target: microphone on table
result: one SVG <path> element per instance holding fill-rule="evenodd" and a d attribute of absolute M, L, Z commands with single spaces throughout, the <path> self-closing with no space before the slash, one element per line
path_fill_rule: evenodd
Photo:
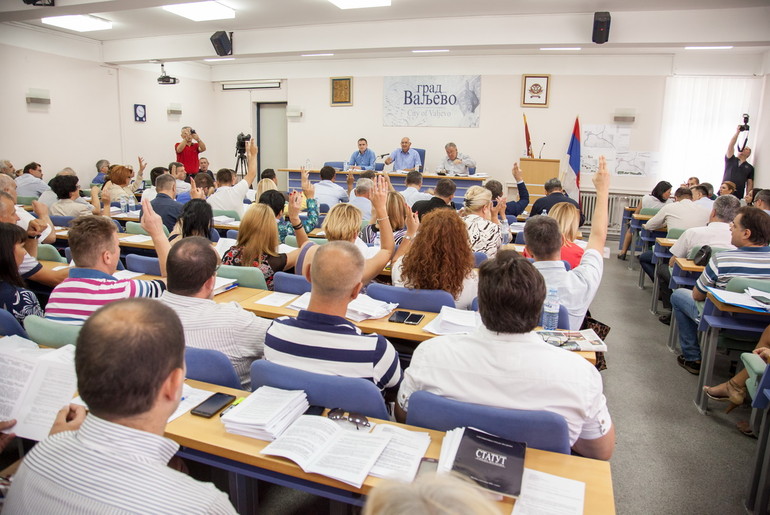
<path fill-rule="evenodd" d="M 542 153 L 542 151 L 544 147 L 547 144 L 544 142 L 540 150 L 539 154 L 538 159 L 541 159 Z"/>
<path fill-rule="evenodd" d="M 378 158 L 381 158 L 379 159 L 386 157 L 390 155 L 390 153 L 384 153 L 386 154 L 379 155 Z"/>

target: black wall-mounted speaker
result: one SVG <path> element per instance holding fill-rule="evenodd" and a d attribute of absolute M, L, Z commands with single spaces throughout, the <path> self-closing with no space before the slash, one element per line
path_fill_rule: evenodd
<path fill-rule="evenodd" d="M 609 34 L 611 17 L 609 12 L 603 11 L 605 12 L 595 12 L 594 17 L 592 40 L 594 43 L 601 44 L 606 43 L 609 38 Z"/>
<path fill-rule="evenodd" d="M 216 53 L 220 56 L 225 56 L 232 55 L 232 41 L 230 36 L 224 31 L 216 31 L 210 38 L 212 44 L 214 48 Z"/>

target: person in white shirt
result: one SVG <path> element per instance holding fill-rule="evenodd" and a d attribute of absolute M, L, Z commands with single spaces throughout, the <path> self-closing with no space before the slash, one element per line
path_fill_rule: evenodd
<path fill-rule="evenodd" d="M 168 169 L 164 167 L 154 167 L 150 173 L 151 187 L 145 189 L 142 193 L 141 199 L 143 202 L 145 198 L 151 201 L 157 197 L 156 182 L 158 177 L 163 174 L 170 173 Z"/>
<path fill-rule="evenodd" d="M 170 249 L 167 261 L 167 288 L 160 300 L 175 311 L 181 320 L 184 331 L 186 346 L 220 351 L 230 359 L 245 389 L 251 390 L 250 368 L 253 361 L 262 358 L 265 334 L 271 322 L 245 310 L 235 302 L 218 303 L 213 300 L 216 281 L 216 273 L 220 260 L 209 239 L 197 236 L 191 236 L 182 239 Z"/>
<path fill-rule="evenodd" d="M 570 323 L 570 327 L 562 329 L 578 330 L 581 326 L 589 306 L 599 287 L 603 272 L 603 259 L 602 255 L 607 234 L 609 193 L 609 175 L 604 157 L 600 156 L 598 172 L 592 177 L 597 197 L 587 246 L 578 266 L 568 271 L 561 259 L 562 235 L 557 221 L 550 217 L 542 215 L 531 216 L 526 222 L 524 231 L 527 251 L 534 257 L 535 266 L 545 279 L 547 288 L 558 288 L 559 302 L 568 309 Z"/>
<path fill-rule="evenodd" d="M 672 256 L 669 261 L 669 266 L 657 266 L 657 274 L 659 281 L 660 298 L 663 302 L 664 308 L 671 309 L 670 298 L 672 292 L 669 286 L 671 276 L 669 267 L 673 267 L 676 258 L 687 258 L 694 248 L 708 245 L 714 248 L 734 250 L 736 246 L 732 245 L 730 225 L 741 206 L 739 200 L 733 195 L 719 196 L 713 203 L 713 208 L 710 213 L 708 226 L 689 228 L 677 239 L 675 244 L 670 249 Z M 671 314 L 664 314 L 659 317 L 659 321 L 667 325 L 670 324 Z"/>
<path fill-rule="evenodd" d="M 221 169 L 217 172 L 216 177 L 218 188 L 212 195 L 207 198 L 207 202 L 211 205 L 213 210 L 227 210 L 234 211 L 242 218 L 244 211 L 244 201 L 251 186 L 257 175 L 257 167 L 256 158 L 258 153 L 258 149 L 253 139 L 251 139 L 247 148 L 248 157 L 247 170 L 247 174 L 234 186 L 235 172 L 229 169 Z"/>
<path fill-rule="evenodd" d="M 356 184 L 355 193 L 355 197 L 351 198 L 349 203 L 359 209 L 362 213 L 362 220 L 367 221 L 371 220 L 372 204 L 370 199 L 372 188 L 374 187 L 374 183 L 371 179 L 365 178 L 359 178 Z"/>
<path fill-rule="evenodd" d="M 190 192 L 191 187 L 190 183 L 186 182 L 187 174 L 182 163 L 178 162 L 170 162 L 169 165 L 169 172 L 176 180 L 176 191 L 177 195 Z"/>
<path fill-rule="evenodd" d="M 60 513 L 97 514 L 128 510 L 138 513 L 203 513 L 232 514 L 236 513 L 225 494 L 209 483 L 201 483 L 167 465 L 180 446 L 164 436 L 167 420 L 179 405 L 185 378 L 184 355 L 185 342 L 182 325 L 174 311 L 156 300 L 130 299 L 111 303 L 96 311 L 86 322 L 79 335 L 75 363 L 79 394 L 91 411 L 77 430 L 68 430 L 49 437 L 35 446 L 25 457 L 16 475 L 4 506 L 4 513 Z M 82 409 L 77 416 L 82 420 Z"/>
<path fill-rule="evenodd" d="M 458 152 L 456 144 L 452 142 L 450 142 L 445 145 L 446 157 L 442 162 L 440 166 L 444 170 L 450 175 L 469 175 L 469 168 L 476 168 L 476 162 L 469 156 Z"/>
<path fill-rule="evenodd" d="M 687 188 L 681 187 L 676 190 L 674 195 L 675 199 L 674 203 L 665 205 L 649 220 L 642 227 L 648 230 L 655 230 L 665 226 L 669 229 L 688 229 L 692 227 L 704 226 L 708 221 L 710 210 L 692 202 L 692 192 Z"/>
<path fill-rule="evenodd" d="M 320 204 L 326 204 L 330 209 L 335 205 L 339 203 L 348 202 L 349 198 L 347 193 L 343 187 L 335 183 L 334 179 L 336 175 L 336 170 L 330 166 L 323 166 L 320 171 L 320 175 L 321 181 L 315 184 L 315 197 L 318 202 L 320 210 Z"/>
<path fill-rule="evenodd" d="M 764 189 L 754 195 L 753 204 L 754 207 L 757 207 L 770 215 L 770 189 Z"/>
<path fill-rule="evenodd" d="M 50 219 L 48 206 L 38 200 L 32 202 L 33 213 L 38 216 L 37 218 L 27 211 L 22 206 L 18 206 L 17 187 L 16 181 L 4 174 L 0 174 L 0 191 L 8 194 L 12 202 L 16 217 L 12 220 L 5 220 L 11 223 L 15 223 L 25 230 L 29 230 L 30 224 L 34 227 L 36 236 L 39 236 L 38 243 L 53 243 L 56 238 L 54 230 L 54 226 Z"/>
<path fill-rule="evenodd" d="M 0 174 L 4 174 L 15 180 L 16 176 L 16 170 L 14 166 L 10 160 L 4 159 L 0 159 Z"/>
<path fill-rule="evenodd" d="M 429 200 L 432 198 L 432 194 L 420 191 L 423 182 L 422 175 L 419 171 L 410 171 L 407 175 L 405 180 L 406 188 L 401 192 L 410 208 L 414 205 L 415 202 L 423 200 Z"/>
<path fill-rule="evenodd" d="M 571 448 L 585 457 L 607 460 L 611 457 L 615 443 L 615 431 L 603 393 L 602 380 L 596 368 L 577 354 L 565 351 L 547 343 L 533 330 L 539 325 L 541 312 L 546 293 L 546 281 L 528 261 L 513 251 L 504 250 L 480 265 L 478 294 L 479 312 L 483 326 L 471 334 L 440 336 L 421 343 L 414 352 L 397 397 L 396 419 L 403 422 L 409 409 L 409 398 L 414 391 L 426 391 L 458 401 L 509 409 L 550 411 L 563 417 L 567 423 Z"/>
<path fill-rule="evenodd" d="M 25 197 L 39 197 L 45 191 L 51 188 L 42 180 L 43 174 L 41 164 L 32 162 L 24 167 L 22 175 L 16 178 L 17 190 L 17 195 Z"/>
<path fill-rule="evenodd" d="M 714 200 L 710 199 L 708 195 L 708 188 L 703 185 L 697 185 L 690 187 L 693 202 L 697 205 L 705 208 L 711 210 L 713 205 Z"/>

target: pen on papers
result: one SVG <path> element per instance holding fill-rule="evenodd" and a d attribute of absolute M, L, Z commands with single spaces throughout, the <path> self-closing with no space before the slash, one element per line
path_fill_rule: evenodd
<path fill-rule="evenodd" d="M 234 407 L 239 404 L 244 400 L 245 400 L 245 396 L 240 398 L 236 399 L 233 403 L 222 411 L 219 416 L 221 417 Z"/>

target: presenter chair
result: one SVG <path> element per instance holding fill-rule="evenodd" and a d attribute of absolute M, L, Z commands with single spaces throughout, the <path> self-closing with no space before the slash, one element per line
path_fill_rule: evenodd
<path fill-rule="evenodd" d="M 265 360 L 257 360 L 252 363 L 251 372 L 251 381 L 253 391 L 262 386 L 268 386 L 288 390 L 302 390 L 306 392 L 309 404 L 329 408 L 340 408 L 346 411 L 359 413 L 371 417 L 388 420 L 389 416 L 382 394 L 375 384 L 366 379 L 320 374 L 284 366 Z"/>
<path fill-rule="evenodd" d="M 81 329 L 81 325 L 72 325 L 56 322 L 34 315 L 30 315 L 25 318 L 25 327 L 31 340 L 40 345 L 53 348 L 59 348 L 68 344 L 76 345 L 77 338 Z"/>
<path fill-rule="evenodd" d="M 344 167 L 344 162 L 342 161 L 329 161 L 331 162 L 326 162 L 325 161 L 324 166 L 330 166 L 334 168 L 339 171 L 342 171 Z"/>
<path fill-rule="evenodd" d="M 433 312 L 440 312 L 443 306 L 455 307 L 455 302 L 453 297 L 447 292 L 443 290 L 412 289 L 387 285 L 373 282 L 368 285 L 366 291 L 367 295 L 375 299 L 386 302 L 399 304 L 399 308 Z"/>
<path fill-rule="evenodd" d="M 311 284 L 304 276 L 282 272 L 276 272 L 273 277 L 273 281 L 274 291 L 301 295 L 311 291 Z"/>
<path fill-rule="evenodd" d="M 258 267 L 239 266 L 225 265 L 221 265 L 217 271 L 217 276 L 230 279 L 236 279 L 239 286 L 264 290 L 268 289 L 263 272 Z"/>
<path fill-rule="evenodd" d="M 564 417 L 548 411 L 536 411 L 498 408 L 448 399 L 425 391 L 416 391 L 410 396 L 406 424 L 435 430 L 446 431 L 459 427 L 473 427 L 513 441 L 526 443 L 528 447 L 565 454 L 571 454 L 568 427 Z"/>
<path fill-rule="evenodd" d="M 17 335 L 24 338 L 29 338 L 27 333 L 15 317 L 8 311 L 4 309 L 0 309 L 0 335 L 7 336 Z"/>
<path fill-rule="evenodd" d="M 193 348 L 189 346 L 185 348 L 186 378 L 214 384 L 225 387 L 237 389 L 243 389 L 241 382 L 229 358 L 223 353 L 217 350 Z"/>
<path fill-rule="evenodd" d="M 421 162 L 421 167 L 420 165 L 419 170 L 422 174 L 423 173 L 425 169 L 425 162 L 426 164 L 425 157 L 426 153 L 425 149 L 415 148 L 413 149 L 419 154 Z"/>

